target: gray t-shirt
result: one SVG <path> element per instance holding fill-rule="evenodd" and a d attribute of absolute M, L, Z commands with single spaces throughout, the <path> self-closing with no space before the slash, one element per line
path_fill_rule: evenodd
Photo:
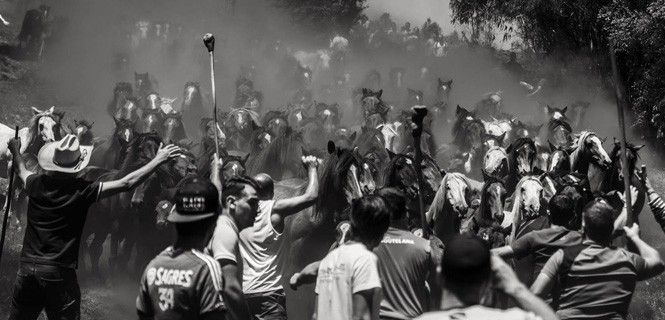
<path fill-rule="evenodd" d="M 419 237 L 408 231 L 390 227 L 386 233 L 381 243 L 374 251 L 378 258 L 378 267 L 383 290 L 383 297 L 380 307 L 380 318 L 401 319 L 411 319 L 425 312 L 428 308 L 428 296 L 426 281 L 431 271 L 435 270 L 435 264 L 432 258 L 429 241 Z"/>

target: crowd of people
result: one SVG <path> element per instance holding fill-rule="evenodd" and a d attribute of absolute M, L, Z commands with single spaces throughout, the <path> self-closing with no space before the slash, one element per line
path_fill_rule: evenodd
<path fill-rule="evenodd" d="M 204 149 L 195 169 L 179 162 L 191 158 L 191 151 L 172 135 L 179 124 L 171 110 L 162 108 L 157 94 L 137 84 L 138 99 L 128 98 L 133 88 L 116 87 L 118 97 L 124 91 L 126 101 L 109 103 L 109 114 L 114 118 L 127 144 L 126 149 L 150 149 L 130 135 L 162 142 L 150 156 L 138 165 L 126 166 L 109 179 L 87 179 L 94 148 L 79 130 L 45 143 L 36 154 L 37 169 L 26 163 L 20 138 L 8 142 L 15 170 L 28 198 L 24 241 L 8 319 L 36 319 L 43 310 L 50 319 L 80 319 L 81 293 L 76 271 L 89 208 L 122 193 L 117 200 L 150 207 L 148 212 L 163 211 L 176 236 L 142 268 L 135 308 L 140 319 L 285 319 L 312 309 L 314 319 L 625 319 L 637 282 L 662 274 L 665 264 L 657 251 L 641 239 L 639 227 L 628 214 L 625 192 L 633 192 L 632 201 L 647 200 L 656 220 L 665 227 L 665 203 L 652 187 L 645 170 L 632 167 L 633 188 L 625 191 L 615 184 L 595 185 L 596 173 L 621 168 L 621 163 L 607 155 L 598 136 L 585 130 L 575 136 L 563 109 L 547 108 L 551 127 L 549 148 L 533 141 L 540 136 L 516 121 L 507 121 L 515 127 L 500 133 L 484 129 L 504 114 L 499 94 L 491 94 L 471 111 L 458 106 L 451 119 L 434 105 L 425 124 L 415 120 L 414 109 L 423 110 L 422 93 L 410 96 L 405 105 L 384 105 L 380 81 L 366 82 L 379 88 L 359 90 L 356 113 L 359 130 L 340 126 L 340 110 L 313 101 L 308 81 L 297 81 L 285 90 L 297 97 L 284 114 L 253 107 L 260 99 L 251 82 L 251 70 L 245 70 L 237 85 L 240 98 L 221 126 L 206 118 L 202 123 Z M 401 42 L 407 52 L 423 49 L 408 43 L 427 44 L 433 57 L 445 56 L 445 41 L 439 27 L 429 20 L 421 28 L 397 27 L 385 14 L 375 22 L 361 21 L 349 38 L 378 48 Z M 476 181 L 462 173 L 438 169 L 436 145 L 421 146 L 409 130 L 421 131 L 426 145 L 439 130 L 452 130 L 462 163 L 460 172 L 476 165 L 471 158 L 492 159 L 490 153 L 499 150 L 498 165 L 473 167 L 484 181 Z M 145 202 L 143 186 L 166 167 L 179 174 L 165 202 Z M 238 151 L 247 149 L 253 159 L 266 160 L 265 170 L 240 170 Z M 313 307 L 298 299 L 302 310 L 287 309 L 287 301 L 304 292 L 315 302 Z M 187 83 L 185 104 L 193 104 L 199 84 Z M 437 79 L 438 88 L 447 101 L 451 83 Z M 122 216 L 155 224 L 153 215 Z M 296 260 L 305 263 L 287 273 L 284 265 Z M 316 241 L 323 243 L 324 251 L 309 250 Z M 151 236 L 150 231 L 141 229 L 138 235 Z"/>

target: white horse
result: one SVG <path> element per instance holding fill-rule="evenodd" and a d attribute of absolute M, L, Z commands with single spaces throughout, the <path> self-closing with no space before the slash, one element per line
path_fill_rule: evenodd
<path fill-rule="evenodd" d="M 32 107 L 34 115 L 33 120 L 31 120 L 31 126 L 19 129 L 18 136 L 21 142 L 20 154 L 24 154 L 28 148 L 32 143 L 33 138 L 38 134 L 44 142 L 50 142 L 55 141 L 55 128 L 58 122 L 53 118 L 55 107 L 52 107 L 45 111 Z M 0 123 L 0 154 L 1 160 L 7 161 L 11 160 L 11 154 L 8 147 L 8 142 L 15 137 L 16 129 Z"/>
<path fill-rule="evenodd" d="M 612 162 L 607 152 L 603 147 L 601 139 L 593 132 L 583 130 L 580 134 L 575 136 L 570 157 L 571 166 L 572 170 L 580 173 L 586 175 L 589 182 L 591 192 L 595 194 L 600 191 L 601 185 L 604 178 L 605 172 L 609 167 Z"/>
<path fill-rule="evenodd" d="M 514 196 L 512 211 L 507 211 L 502 224 L 503 229 L 511 225 L 510 243 L 515 237 L 520 224 L 525 218 L 530 219 L 539 215 L 541 210 L 541 200 L 543 196 L 543 189 L 544 189 L 539 177 L 535 176 L 525 176 L 518 182 Z"/>

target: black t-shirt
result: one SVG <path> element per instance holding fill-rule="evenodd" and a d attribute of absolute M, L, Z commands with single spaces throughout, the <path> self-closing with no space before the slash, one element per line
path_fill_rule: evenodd
<path fill-rule="evenodd" d="M 27 226 L 22 250 L 21 261 L 26 262 L 59 266 L 69 268 L 77 268 L 79 244 L 89 207 L 98 199 L 101 189 L 101 182 L 90 182 L 72 175 L 55 175 L 33 174 L 27 178 L 26 187 L 29 199 L 27 213 Z"/>
<path fill-rule="evenodd" d="M 220 265 L 211 257 L 197 250 L 177 251 L 169 247 L 152 260 L 148 265 L 145 270 L 140 283 L 140 291 L 136 301 L 137 311 L 139 315 L 157 320 L 189 320 L 200 319 L 203 315 L 224 313 L 226 309 L 221 296 L 223 285 L 223 279 Z"/>

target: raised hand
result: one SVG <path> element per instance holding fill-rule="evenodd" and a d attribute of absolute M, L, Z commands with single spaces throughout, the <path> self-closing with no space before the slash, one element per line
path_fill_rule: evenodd
<path fill-rule="evenodd" d="M 161 143 L 160 146 L 157 152 L 155 157 L 155 161 L 162 163 L 174 158 L 180 155 L 181 150 L 178 146 L 171 144 L 165 146 Z"/>

